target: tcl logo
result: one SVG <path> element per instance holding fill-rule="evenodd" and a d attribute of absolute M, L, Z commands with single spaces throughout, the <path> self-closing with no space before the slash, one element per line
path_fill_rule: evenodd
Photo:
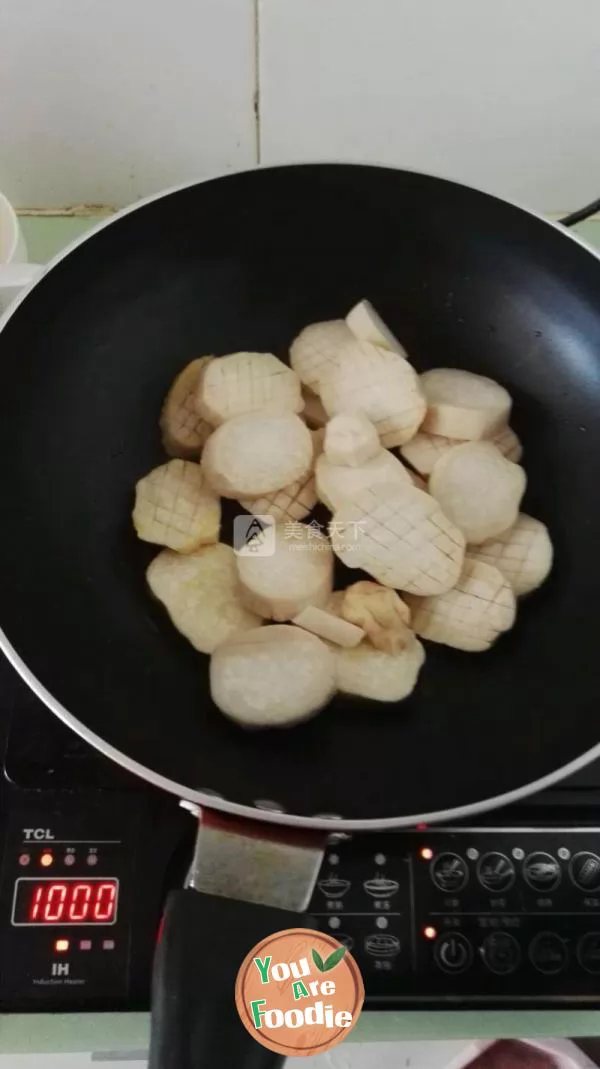
<path fill-rule="evenodd" d="M 40 840 L 49 841 L 54 840 L 54 836 L 50 829 L 38 828 L 25 828 L 23 831 L 24 840 L 27 841 L 35 840 L 42 841 Z"/>

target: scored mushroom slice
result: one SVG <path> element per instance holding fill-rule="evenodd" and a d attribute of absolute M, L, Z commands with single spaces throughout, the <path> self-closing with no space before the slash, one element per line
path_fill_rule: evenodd
<path fill-rule="evenodd" d="M 403 458 L 422 476 L 429 476 L 437 460 L 455 446 L 465 443 L 461 440 L 433 434 L 420 430 L 411 441 L 400 448 L 400 452 Z M 505 458 L 516 463 L 520 460 L 523 452 L 521 444 L 516 434 L 510 427 L 506 426 L 489 439 L 499 450 Z"/>
<path fill-rule="evenodd" d="M 333 590 L 333 555 L 330 544 L 317 525 L 311 526 L 300 523 L 290 523 L 276 526 L 273 551 L 270 555 L 261 556 L 245 553 L 237 557 L 241 594 L 245 604 L 252 610 L 265 617 L 280 621 L 293 619 L 308 605 L 325 606 Z"/>
<path fill-rule="evenodd" d="M 213 360 L 205 370 L 200 381 L 196 401 L 197 409 L 204 418 L 216 425 L 220 424 L 233 417 L 249 412 L 300 412 L 304 404 L 301 394 L 301 383 L 296 373 L 271 353 L 239 352 Z"/>
<path fill-rule="evenodd" d="M 317 497 L 315 475 L 312 469 L 301 479 L 295 481 L 282 489 L 263 496 L 259 498 L 248 498 L 240 499 L 240 503 L 244 509 L 258 516 L 263 515 L 272 517 L 279 524 L 303 520 L 308 516 L 317 503 Z"/>
<path fill-rule="evenodd" d="M 132 518 L 138 537 L 145 541 L 168 547 L 181 553 L 190 553 L 202 544 L 217 542 L 219 536 L 221 513 L 220 501 L 206 480 L 199 464 L 179 459 L 174 459 L 157 468 L 136 483 L 136 495 Z"/>
<path fill-rule="evenodd" d="M 444 514 L 434 498 L 408 485 L 378 484 L 364 491 L 352 500 L 344 502 L 336 511 L 330 526 L 331 541 L 335 553 L 348 567 L 361 568 L 384 585 L 420 595 L 440 593 L 451 588 L 459 577 L 464 559 L 465 539 L 461 532 Z"/>
<path fill-rule="evenodd" d="M 412 628 L 423 638 L 470 652 L 486 651 L 501 634 L 513 626 L 516 614 L 515 595 L 510 585 L 499 569 L 467 556 L 462 573 L 455 587 L 441 595 L 422 598 L 407 598 L 412 611 Z"/>
<path fill-rule="evenodd" d="M 202 466 L 207 478 L 216 491 L 225 497 L 238 499 L 255 498 L 272 493 L 304 477 L 312 467 L 314 448 L 311 433 L 298 415 L 291 413 L 253 412 L 234 417 L 219 426 L 207 440 L 202 457 Z"/>
<path fill-rule="evenodd" d="M 411 475 L 398 459 L 387 450 L 382 449 L 373 459 L 356 468 L 332 464 L 324 454 L 317 458 L 315 469 L 316 487 L 318 497 L 332 512 L 345 501 L 355 497 L 364 490 L 379 483 L 396 483 L 400 485 L 411 485 Z"/>
<path fill-rule="evenodd" d="M 356 468 L 377 456 L 383 450 L 378 434 L 372 423 L 361 413 L 341 413 L 330 420 L 326 425 L 323 451 L 329 462 L 334 465 L 342 465 Z"/>
<path fill-rule="evenodd" d="M 494 380 L 461 369 L 438 368 L 423 373 L 419 378 L 428 406 L 422 429 L 428 432 L 461 440 L 477 440 L 490 437 L 507 424 L 512 404 L 510 394 Z"/>
<path fill-rule="evenodd" d="M 294 626 L 275 625 L 237 635 L 216 649 L 210 664 L 210 682 L 213 701 L 223 713 L 243 726 L 273 728 L 294 724 L 315 714 L 331 700 L 336 690 L 336 671 L 335 656 L 326 643 L 313 634 Z"/>
<path fill-rule="evenodd" d="M 345 321 L 341 319 L 311 324 L 302 330 L 292 343 L 290 350 L 290 361 L 292 369 L 296 372 L 303 384 L 319 395 L 322 382 L 337 365 L 340 358 L 340 350 L 355 342 L 355 337 Z"/>
<path fill-rule="evenodd" d="M 470 547 L 468 551 L 470 558 L 496 567 L 508 581 L 517 596 L 524 595 L 536 589 L 544 582 L 551 570 L 553 559 L 553 548 L 547 527 L 541 522 L 521 512 L 513 526 L 501 534 L 475 547 Z"/>
<path fill-rule="evenodd" d="M 410 608 L 399 596 L 395 590 L 370 581 L 360 581 L 344 590 L 340 610 L 342 618 L 363 628 L 371 644 L 376 648 L 390 654 L 399 653 L 412 641 L 414 635 L 410 627 Z"/>
<path fill-rule="evenodd" d="M 311 605 L 303 609 L 292 621 L 296 625 L 335 645 L 347 648 L 355 648 L 365 636 L 365 629 L 338 615 L 321 608 Z"/>
<path fill-rule="evenodd" d="M 204 356 L 192 361 L 180 372 L 172 384 L 164 402 L 159 423 L 165 450 L 170 456 L 185 459 L 198 459 L 204 444 L 213 429 L 212 425 L 198 413 L 195 404 L 197 392 L 202 375 L 214 357 Z"/>
<path fill-rule="evenodd" d="M 399 448 L 400 453 L 404 460 L 408 463 L 421 475 L 429 476 L 437 460 L 449 449 L 456 445 L 461 444 L 459 440 L 431 434 L 420 430 L 409 442 Z"/>
<path fill-rule="evenodd" d="M 416 686 L 420 670 L 425 660 L 425 649 L 412 632 L 410 639 L 400 652 L 390 653 L 374 648 L 372 644 L 366 640 L 354 649 L 342 649 L 336 655 L 337 681 L 338 688 L 345 693 L 381 702 L 396 702 L 401 701 L 410 695 Z"/>
<path fill-rule="evenodd" d="M 346 322 L 352 332 L 359 340 L 368 342 L 380 347 L 397 353 L 408 360 L 407 352 L 379 315 L 371 303 L 366 299 L 361 301 L 353 307 L 346 317 Z"/>
<path fill-rule="evenodd" d="M 210 654 L 223 642 L 236 632 L 260 626 L 262 619 L 243 605 L 239 592 L 239 583 L 234 552 L 228 545 L 218 543 L 205 546 L 188 555 L 182 555 L 170 550 L 162 550 L 148 567 L 146 575 L 149 588 L 156 598 L 162 602 L 174 625 L 199 652 Z"/>
<path fill-rule="evenodd" d="M 526 487 L 526 475 L 521 467 L 505 459 L 492 442 L 465 442 L 447 451 L 437 461 L 429 479 L 429 492 L 440 504 L 443 511 L 464 534 L 468 545 L 476 545 L 506 530 L 516 522 L 520 504 Z"/>
<path fill-rule="evenodd" d="M 279 490 L 258 498 L 248 498 L 240 499 L 240 504 L 249 512 L 258 516 L 270 516 L 279 524 L 303 520 L 308 516 L 318 502 L 314 470 L 311 469 L 300 479 Z M 310 431 L 313 443 L 315 459 L 320 455 L 323 443 L 324 430 Z"/>
<path fill-rule="evenodd" d="M 410 364 L 399 355 L 367 343 L 356 342 L 355 346 L 360 346 L 360 359 L 354 354 L 340 360 L 338 366 L 333 368 L 321 386 L 321 400 L 330 417 L 343 413 L 361 413 L 371 420 L 385 448 L 401 445 L 410 440 L 420 427 L 426 412 L 426 402 L 416 373 Z"/>

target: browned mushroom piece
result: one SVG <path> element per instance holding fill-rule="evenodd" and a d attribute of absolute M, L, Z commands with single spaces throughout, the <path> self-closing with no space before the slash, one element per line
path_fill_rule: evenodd
<path fill-rule="evenodd" d="M 345 590 L 341 606 L 341 614 L 344 619 L 364 629 L 373 647 L 388 653 L 399 653 L 414 639 L 414 634 L 410 627 L 410 608 L 393 589 L 366 580 L 355 583 Z"/>

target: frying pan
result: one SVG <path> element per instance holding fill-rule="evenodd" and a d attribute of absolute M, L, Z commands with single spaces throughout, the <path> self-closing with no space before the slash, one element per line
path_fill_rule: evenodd
<path fill-rule="evenodd" d="M 260 169 L 178 189 L 121 214 L 60 257 L 4 318 L 0 341 L 0 467 L 2 494 L 0 609 L 3 651 L 47 705 L 86 739 L 137 774 L 210 812 L 270 823 L 272 837 L 308 835 L 314 845 L 327 830 L 391 828 L 475 813 L 514 800 L 557 780 L 600 755 L 597 618 L 600 590 L 600 262 L 594 253 L 558 226 L 492 196 L 438 178 L 377 167 L 323 164 Z M 246 733 L 220 715 L 208 696 L 207 663 L 183 641 L 145 590 L 144 572 L 154 550 L 136 541 L 130 522 L 133 485 L 163 458 L 156 425 L 164 394 L 178 370 L 195 355 L 244 349 L 285 354 L 294 335 L 309 322 L 342 316 L 362 297 L 368 297 L 407 348 L 416 367 L 458 366 L 499 379 L 514 397 L 514 428 L 524 441 L 529 486 L 523 508 L 549 525 L 557 561 L 548 583 L 520 606 L 518 624 L 491 652 L 476 657 L 431 644 L 418 689 L 403 705 L 376 707 L 339 696 L 318 718 L 291 730 Z M 239 957 L 228 962 L 225 1007 L 213 1000 L 210 1013 L 234 1046 L 218 1053 L 192 1011 L 194 1041 L 205 1042 L 213 1065 L 271 1064 L 256 1043 L 244 1053 L 231 1013 L 233 971 L 267 924 L 290 927 L 290 914 L 185 891 L 167 925 L 158 958 L 177 947 L 164 969 L 168 997 L 155 1019 L 168 1030 L 169 1004 L 181 1033 L 188 1008 L 178 986 L 182 966 L 199 969 L 202 948 L 193 941 L 219 929 L 218 912 L 227 909 L 228 939 Z M 188 1048 L 183 1051 L 154 1036 L 152 1066 L 205 1064 Z M 193 939 L 179 934 L 182 913 L 193 914 Z M 223 538 L 229 541 L 232 512 L 225 517 Z"/>

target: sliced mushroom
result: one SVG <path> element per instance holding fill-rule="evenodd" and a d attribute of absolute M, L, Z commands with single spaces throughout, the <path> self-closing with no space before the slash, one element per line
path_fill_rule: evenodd
<path fill-rule="evenodd" d="M 515 523 L 526 486 L 525 472 L 521 467 L 505 459 L 491 442 L 468 442 L 449 449 L 436 463 L 429 480 L 429 492 L 439 503 L 446 516 L 462 531 L 469 545 L 476 545 L 505 531 Z"/>
<path fill-rule="evenodd" d="M 225 497 L 241 499 L 261 496 L 275 492 L 304 477 L 312 467 L 314 448 L 310 431 L 299 417 L 292 413 L 253 412 L 234 417 L 217 428 L 206 442 L 202 457 L 202 466 L 208 480 L 215 490 Z"/>
<path fill-rule="evenodd" d="M 218 425 L 235 416 L 250 412 L 300 412 L 304 405 L 301 393 L 301 384 L 297 374 L 271 353 L 239 352 L 213 360 L 201 376 L 196 401 L 198 412 L 212 424 Z"/>
<path fill-rule="evenodd" d="M 327 538 L 317 529 L 301 523 L 293 523 L 275 527 L 274 551 L 269 555 L 239 555 L 237 561 L 243 600 L 247 607 L 265 617 L 280 621 L 293 619 L 305 608 L 311 604 L 322 608 L 327 602 L 333 590 L 333 554 Z"/>
<path fill-rule="evenodd" d="M 238 634 L 218 648 L 211 659 L 210 670 L 211 693 L 214 702 L 224 714 L 246 727 L 280 728 L 296 723 L 313 715 L 329 702 L 336 690 L 336 671 L 335 656 L 326 644 L 314 635 L 295 626 L 277 625 Z"/>
<path fill-rule="evenodd" d="M 166 397 L 161 414 L 160 422 L 163 444 L 166 452 L 173 457 L 198 460 L 203 446 L 213 429 L 212 424 L 200 416 L 196 408 L 196 397 L 202 374 L 214 357 L 206 356 L 194 360 L 185 367 L 175 379 Z"/>
<path fill-rule="evenodd" d="M 379 483 L 408 485 L 412 483 L 411 475 L 398 459 L 387 450 L 382 449 L 373 459 L 356 468 L 332 464 L 325 455 L 318 457 L 315 469 L 317 495 L 331 511 L 335 511 L 344 501 L 351 500 L 363 491 Z"/>
<path fill-rule="evenodd" d="M 510 585 L 498 569 L 475 559 L 467 557 L 460 577 L 455 587 L 441 595 L 431 597 L 407 599 L 412 611 L 412 625 L 417 634 L 426 639 L 471 652 L 486 651 L 501 634 L 513 626 L 516 614 L 515 596 Z"/>
<path fill-rule="evenodd" d="M 336 660 L 338 688 L 345 693 L 381 702 L 398 702 L 408 697 L 415 688 L 421 668 L 425 660 L 425 649 L 413 634 L 411 640 L 399 653 L 387 653 L 374 648 L 367 640 L 354 649 L 346 649 L 338 651 Z"/>
<path fill-rule="evenodd" d="M 155 469 L 137 483 L 135 503 L 132 516 L 134 525 L 139 538 L 145 541 L 168 547 L 181 553 L 190 553 L 200 545 L 217 541 L 219 536 L 221 513 L 220 501 L 206 480 L 199 464 L 179 459 L 174 459 Z"/>
<path fill-rule="evenodd" d="M 547 527 L 539 521 L 525 514 L 521 513 L 513 526 L 503 533 L 468 550 L 470 557 L 496 567 L 504 576 L 511 585 L 517 596 L 525 595 L 539 587 L 546 579 L 551 569 L 553 560 L 553 548 Z"/>
<path fill-rule="evenodd" d="M 421 375 L 420 381 L 428 406 L 422 429 L 430 433 L 463 440 L 477 440 L 491 436 L 507 424 L 512 404 L 510 394 L 492 379 L 459 369 L 440 368 L 427 371 Z"/>
<path fill-rule="evenodd" d="M 344 502 L 336 512 L 330 525 L 330 535 L 334 551 L 348 567 L 361 568 L 386 586 L 422 595 L 444 592 L 454 586 L 460 574 L 464 560 L 465 540 L 461 532 L 444 514 L 435 499 L 410 485 L 379 484 L 364 491 L 351 501 Z"/>
<path fill-rule="evenodd" d="M 257 628 L 262 622 L 261 617 L 247 609 L 241 601 L 234 551 L 228 545 L 219 543 L 202 547 L 189 555 L 182 555 L 169 550 L 162 550 L 147 568 L 147 582 L 154 596 L 163 603 L 174 625 L 198 651 L 209 654 L 232 635 L 239 631 Z"/>
<path fill-rule="evenodd" d="M 415 638 L 410 626 L 410 608 L 402 600 L 395 590 L 370 581 L 360 581 L 347 588 L 341 604 L 341 614 L 344 619 L 364 629 L 369 640 L 375 648 L 391 654 L 401 652 Z"/>

